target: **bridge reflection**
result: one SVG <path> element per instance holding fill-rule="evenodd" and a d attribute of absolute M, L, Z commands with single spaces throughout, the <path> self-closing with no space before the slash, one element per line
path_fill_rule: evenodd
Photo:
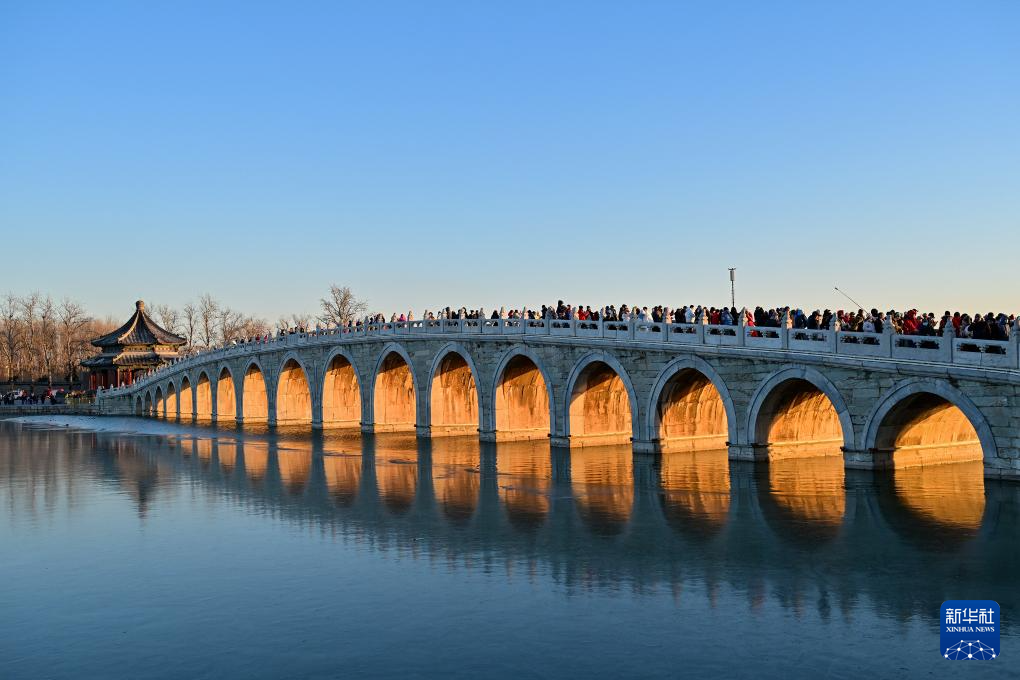
<path fill-rule="evenodd" d="M 320 527 L 325 535 L 341 535 L 366 547 L 397 546 L 415 555 L 434 555 L 465 562 L 525 564 L 573 587 L 669 588 L 678 593 L 691 579 L 712 589 L 723 583 L 745 594 L 750 606 L 770 596 L 796 610 L 815 602 L 820 613 L 838 607 L 849 612 L 862 594 L 890 603 L 890 610 L 904 617 L 927 611 L 953 591 L 995 591 L 1003 606 L 1016 599 L 1009 567 L 1020 554 L 1015 542 L 1020 494 L 1017 486 L 984 481 L 981 461 L 897 470 L 891 476 L 844 469 L 838 457 L 774 460 L 763 466 L 728 460 L 725 450 L 666 453 L 659 458 L 634 457 L 629 446 L 554 450 L 540 441 L 480 443 L 473 436 L 420 440 L 409 434 L 361 435 L 340 430 L 315 437 L 280 434 L 255 435 L 209 429 L 210 436 L 136 437 L 19 429 L 0 439 L 0 455 L 12 476 L 0 479 L 13 513 L 32 506 L 31 498 L 52 493 L 54 484 L 72 484 L 76 476 L 102 479 L 130 497 L 144 518 L 157 497 L 172 502 L 180 488 L 199 489 L 290 524 Z M 21 452 L 47 447 L 71 473 L 58 476 Z"/>

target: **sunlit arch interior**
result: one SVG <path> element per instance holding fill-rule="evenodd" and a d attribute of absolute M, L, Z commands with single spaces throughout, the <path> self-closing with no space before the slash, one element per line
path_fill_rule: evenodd
<path fill-rule="evenodd" d="M 432 378 L 430 394 L 431 432 L 432 436 L 475 434 L 478 430 L 479 419 L 478 391 L 472 371 L 468 363 L 461 354 L 451 351 L 441 359 Z"/>
<path fill-rule="evenodd" d="M 263 373 L 257 364 L 251 363 L 246 371 L 242 384 L 242 397 L 243 421 L 247 423 L 268 421 L 268 404 L 265 379 Z"/>
<path fill-rule="evenodd" d="M 359 381 L 354 368 L 348 359 L 339 355 L 332 359 L 325 373 L 323 396 L 323 424 L 336 427 L 352 427 L 360 424 L 362 407 Z"/>
<path fill-rule="evenodd" d="M 168 383 L 167 387 L 165 412 L 168 419 L 176 419 L 178 416 L 178 400 L 176 390 L 173 383 Z"/>
<path fill-rule="evenodd" d="M 516 355 L 508 362 L 499 377 L 494 403 L 496 433 L 499 440 L 527 439 L 547 438 L 551 432 L 550 420 L 550 404 L 547 384 L 538 366 L 528 356 Z"/>
<path fill-rule="evenodd" d="M 943 397 L 932 393 L 922 392 L 907 396 L 895 405 L 885 416 L 879 426 L 875 443 L 877 464 L 883 462 L 877 459 L 885 453 L 885 464 L 900 467 L 983 460 L 982 446 L 975 427 L 961 409 Z"/>
<path fill-rule="evenodd" d="M 218 378 L 216 394 L 217 412 L 217 422 L 225 422 L 234 420 L 237 415 L 234 379 L 228 368 L 223 368 Z"/>
<path fill-rule="evenodd" d="M 416 413 L 415 390 L 411 368 L 402 356 L 396 352 L 389 352 L 380 365 L 375 381 L 374 396 L 374 410 L 375 430 L 380 431 L 406 431 L 414 429 L 416 422 Z"/>
<path fill-rule="evenodd" d="M 769 458 L 807 457 L 825 455 L 841 455 L 844 436 L 839 416 L 829 397 L 813 383 L 805 379 L 793 378 L 777 384 L 766 397 L 759 411 L 755 428 L 756 444 L 768 447 Z"/>
<path fill-rule="evenodd" d="M 208 375 L 203 371 L 199 376 L 195 389 L 196 409 L 195 415 L 198 420 L 209 420 L 212 416 L 212 397 L 211 384 Z"/>
<path fill-rule="evenodd" d="M 276 399 L 276 419 L 278 424 L 299 423 L 310 423 L 312 418 L 312 409 L 310 387 L 304 369 L 295 359 L 289 359 L 283 366 L 279 376 Z M 247 390 L 244 401 L 247 407 Z"/>
<path fill-rule="evenodd" d="M 154 415 L 154 409 L 152 397 L 151 393 L 146 392 L 144 398 L 143 415 L 150 417 Z"/>
<path fill-rule="evenodd" d="M 699 371 L 689 368 L 678 372 L 665 384 L 656 406 L 660 444 L 664 450 L 707 450 L 725 448 L 728 440 L 728 422 L 725 404 L 719 391 L 708 377 Z"/>
<path fill-rule="evenodd" d="M 634 491 L 633 472 L 633 454 L 630 447 L 617 446 L 600 450 L 582 449 L 572 450 L 570 454 L 570 466 L 571 484 L 576 506 L 582 519 L 594 534 L 613 536 L 623 532 L 633 510 Z"/>
<path fill-rule="evenodd" d="M 157 387 L 154 398 L 155 412 L 156 417 L 161 418 L 165 418 L 166 416 L 165 403 L 161 387 Z"/>
<path fill-rule="evenodd" d="M 582 370 L 575 383 L 570 397 L 569 414 L 569 429 L 571 445 L 601 445 L 629 443 L 633 435 L 630 397 L 622 378 L 611 366 L 601 361 L 593 361 Z"/>
<path fill-rule="evenodd" d="M 179 399 L 179 411 L 182 419 L 192 419 L 194 415 L 193 410 L 193 399 L 192 388 L 187 377 L 182 377 Z"/>

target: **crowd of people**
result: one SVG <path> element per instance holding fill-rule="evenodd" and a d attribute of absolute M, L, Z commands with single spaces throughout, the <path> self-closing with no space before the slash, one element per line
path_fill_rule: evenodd
<path fill-rule="evenodd" d="M 954 337 L 981 340 L 1007 340 L 1013 337 L 1017 323 L 1017 315 L 1001 313 L 970 314 L 945 311 L 940 317 L 931 312 L 922 313 L 917 310 L 880 312 L 876 309 L 851 311 L 826 309 L 807 312 L 800 308 L 785 307 L 744 309 L 739 311 L 734 307 L 711 307 L 699 305 L 686 305 L 675 308 L 667 306 L 609 305 L 593 309 L 590 305 L 569 305 L 560 300 L 556 305 L 544 305 L 536 309 L 508 309 L 504 307 L 487 314 L 484 309 L 450 308 L 424 312 L 420 320 L 562 320 L 691 324 L 702 323 L 717 326 L 740 326 L 740 313 L 744 314 L 743 325 L 751 327 L 777 328 L 785 324 L 792 329 L 817 330 L 836 330 L 880 334 L 889 329 L 896 334 L 912 336 L 943 336 L 949 326 Z M 232 344 L 260 343 L 295 334 L 319 334 L 330 329 L 318 323 L 314 328 L 302 325 L 278 329 L 275 333 L 236 340 Z M 358 329 L 365 325 L 416 321 L 414 312 L 404 313 L 392 313 L 388 319 L 380 313 L 349 321 L 345 327 Z"/>
<path fill-rule="evenodd" d="M 544 305 L 536 309 L 508 309 L 502 307 L 487 314 L 484 309 L 453 308 L 447 307 L 434 311 L 425 310 L 420 320 L 562 320 L 691 324 L 699 323 L 717 326 L 740 326 L 740 313 L 744 314 L 743 326 L 777 329 L 785 324 L 791 329 L 814 330 L 837 330 L 881 335 L 889 329 L 896 334 L 910 336 L 945 336 L 949 327 L 951 336 L 968 339 L 1006 341 L 1018 334 L 1018 315 L 992 312 L 970 314 L 945 311 L 940 317 L 931 312 L 922 313 L 913 308 L 905 312 L 859 309 L 855 312 L 843 310 L 814 310 L 807 314 L 803 309 L 785 306 L 766 309 L 761 306 L 739 311 L 734 307 L 711 307 L 700 305 L 686 305 L 676 308 L 667 306 L 609 305 L 593 309 L 590 305 L 569 305 L 560 300 L 556 305 Z M 234 340 L 231 344 L 267 343 L 294 334 L 321 334 L 335 329 L 318 324 L 314 328 L 302 325 L 279 328 L 275 333 Z M 346 328 L 359 329 L 366 325 L 416 321 L 413 311 L 405 313 L 392 313 L 389 318 L 379 313 L 347 322 Z M 878 343 L 866 335 L 861 343 Z M 923 341 L 919 341 L 922 348 L 928 345 Z"/>
<path fill-rule="evenodd" d="M 767 309 L 760 307 L 743 310 L 745 326 L 778 328 L 786 323 L 790 328 L 812 330 L 834 330 L 869 333 L 882 333 L 889 329 L 896 334 L 916 336 L 944 336 L 948 326 L 955 337 L 979 340 L 1009 340 L 1017 324 L 1017 315 L 991 312 L 970 314 L 945 311 L 940 317 L 932 312 L 923 313 L 913 308 L 903 313 L 893 310 L 882 312 L 876 309 L 851 311 L 826 309 L 807 312 L 800 308 L 778 307 Z M 421 318 L 428 320 L 457 319 L 504 319 L 606 321 L 730 325 L 739 326 L 741 312 L 734 307 L 710 307 L 699 305 L 686 305 L 674 308 L 667 306 L 610 305 L 593 309 L 590 305 L 569 305 L 560 300 L 556 305 L 543 305 L 537 309 L 499 309 L 487 314 L 483 309 L 453 308 L 447 307 L 434 312 L 426 311 Z M 358 328 L 364 323 L 387 323 L 384 314 L 377 314 L 349 324 Z M 413 312 L 390 315 L 388 321 L 392 323 L 415 321 Z M 285 332 L 304 332 L 303 329 L 290 329 Z"/>

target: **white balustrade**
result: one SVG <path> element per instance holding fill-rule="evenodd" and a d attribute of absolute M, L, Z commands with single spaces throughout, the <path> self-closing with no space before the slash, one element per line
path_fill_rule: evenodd
<path fill-rule="evenodd" d="M 453 334 L 508 335 L 536 335 L 650 343 L 744 347 L 757 350 L 787 350 L 792 352 L 833 353 L 842 355 L 944 363 L 1003 369 L 1020 369 L 1020 331 L 1014 330 L 1014 337 L 1007 341 L 979 340 L 942 335 L 929 336 L 899 335 L 888 329 L 883 333 L 873 333 L 796 328 L 686 323 L 544 319 L 429 319 L 397 322 L 374 322 L 353 326 L 327 328 L 307 333 L 287 333 L 262 340 L 220 347 L 183 357 L 127 386 L 100 390 L 107 395 L 119 395 L 160 381 L 168 371 L 183 370 L 218 359 L 252 353 L 267 346 L 279 343 L 290 345 L 352 341 L 371 336 Z"/>

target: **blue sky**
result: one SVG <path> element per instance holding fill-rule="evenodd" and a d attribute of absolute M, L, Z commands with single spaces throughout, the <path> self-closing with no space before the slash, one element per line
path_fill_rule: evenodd
<path fill-rule="evenodd" d="M 835 284 L 867 306 L 1020 310 L 1020 2 L 686 3 L 523 2 L 519 3 L 0 2 L 0 251 L 4 256 L 0 291 L 37 289 L 82 300 L 97 314 L 127 315 L 136 297 L 179 305 L 207 290 L 238 309 L 272 318 L 290 311 L 311 310 L 332 281 L 350 285 L 378 310 L 537 304 L 562 298 L 574 303 L 721 304 L 730 297 L 726 267 L 738 267 L 738 304 L 842 306 Z"/>

